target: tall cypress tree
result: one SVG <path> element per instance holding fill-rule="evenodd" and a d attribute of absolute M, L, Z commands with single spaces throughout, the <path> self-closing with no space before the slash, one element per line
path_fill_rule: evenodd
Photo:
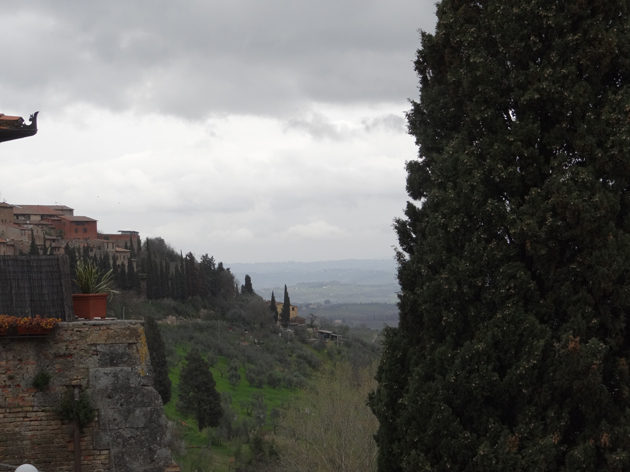
<path fill-rule="evenodd" d="M 29 255 L 33 255 L 37 256 L 41 254 L 35 240 L 34 232 L 32 228 L 31 229 L 31 240 L 29 252 Z"/>
<path fill-rule="evenodd" d="M 280 314 L 280 318 L 281 324 L 284 328 L 288 327 L 290 319 L 290 311 L 291 305 L 287 287 L 285 284 L 284 289 L 284 297 L 283 306 Z"/>
<path fill-rule="evenodd" d="M 151 251 L 149 239 L 147 237 L 145 245 L 147 253 L 146 262 L 146 295 L 147 299 L 151 300 L 156 298 L 155 289 L 155 281 L 156 275 L 154 272 L 153 256 Z"/>
<path fill-rule="evenodd" d="M 119 265 L 118 276 L 118 280 L 120 289 L 125 290 L 127 290 L 129 286 L 128 278 L 127 273 L 126 266 L 123 262 Z"/>
<path fill-rule="evenodd" d="M 162 399 L 163 404 L 167 404 L 171 398 L 171 381 L 168 375 L 169 371 L 166 356 L 166 352 L 163 340 L 157 323 L 153 317 L 146 317 L 144 328 L 148 348 L 154 373 L 154 387 Z"/>
<path fill-rule="evenodd" d="M 187 285 L 188 287 L 187 279 L 186 268 L 183 256 L 180 251 L 180 276 L 179 280 L 180 288 L 180 294 L 181 300 L 186 300 L 189 295 Z"/>
<path fill-rule="evenodd" d="M 161 263 L 161 269 L 162 281 L 161 279 L 162 287 L 162 296 L 166 298 L 171 297 L 170 282 L 169 284 L 170 274 L 169 265 L 167 265 L 167 262 L 163 260 Z"/>
<path fill-rule="evenodd" d="M 132 259 L 130 258 L 127 262 L 127 273 L 128 285 L 127 289 L 130 290 L 135 290 L 136 286 L 136 278 L 137 278 L 135 270 Z"/>
<path fill-rule="evenodd" d="M 414 203 L 408 203 L 404 218 L 396 222 L 399 244 L 400 321 L 398 329 L 388 329 L 378 374 L 379 386 L 369 402 L 381 424 L 377 436 L 380 471 L 630 471 L 630 338 L 625 320 L 630 308 L 630 8 L 628 1 L 443 0 L 437 6 L 438 23 L 434 34 L 424 33 L 415 66 L 420 78 L 421 94 L 408 116 L 409 128 L 420 147 L 419 159 L 407 163 L 407 190 Z"/>
<path fill-rule="evenodd" d="M 247 274 L 245 277 L 245 282 L 243 288 L 243 294 L 245 294 L 254 295 L 254 292 L 251 277 Z"/>
<path fill-rule="evenodd" d="M 277 323 L 278 319 L 278 311 L 274 293 L 272 290 L 272 294 L 270 304 L 270 310 L 272 313 L 272 317 L 275 325 Z"/>

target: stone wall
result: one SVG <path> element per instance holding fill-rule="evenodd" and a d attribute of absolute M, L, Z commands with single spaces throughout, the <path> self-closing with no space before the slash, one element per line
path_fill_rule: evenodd
<path fill-rule="evenodd" d="M 170 437 L 161 399 L 153 387 L 152 371 L 142 323 L 137 321 L 87 321 L 60 324 L 50 335 L 39 337 L 16 337 L 0 336 L 0 463 L 14 464 L 29 463 L 46 472 L 66 472 L 74 470 L 73 427 L 53 412 L 66 389 L 85 388 L 98 416 L 84 430 L 81 436 L 82 472 L 164 472 L 172 464 L 169 446 Z M 33 379 L 39 371 L 49 372 L 51 379 L 47 390 L 39 392 L 32 385 Z"/>

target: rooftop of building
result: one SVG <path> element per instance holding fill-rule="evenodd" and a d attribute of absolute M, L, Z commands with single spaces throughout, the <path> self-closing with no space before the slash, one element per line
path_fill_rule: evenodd
<path fill-rule="evenodd" d="M 58 215 L 62 214 L 49 206 L 43 205 L 13 205 L 14 209 L 14 214 L 18 215 L 23 214 Z"/>
<path fill-rule="evenodd" d="M 81 222 L 81 221 L 86 222 L 94 222 L 98 221 L 94 219 L 89 217 L 83 216 L 62 216 L 62 218 L 63 218 L 70 221 Z"/>

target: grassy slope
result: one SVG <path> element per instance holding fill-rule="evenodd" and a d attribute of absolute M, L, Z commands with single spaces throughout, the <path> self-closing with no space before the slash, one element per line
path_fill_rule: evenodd
<path fill-rule="evenodd" d="M 228 361 L 225 357 L 219 356 L 216 365 L 210 368 L 216 383 L 217 392 L 230 392 L 233 398 L 232 407 L 238 413 L 240 417 L 245 415 L 239 402 L 249 400 L 254 392 L 258 391 L 262 392 L 268 407 L 268 415 L 271 408 L 278 407 L 284 402 L 288 402 L 295 393 L 284 387 L 273 389 L 266 384 L 262 389 L 251 388 L 244 378 L 245 370 L 242 366 L 240 370 L 241 378 L 241 383 L 233 389 L 227 379 L 227 369 Z M 194 446 L 205 448 L 209 442 L 208 435 L 198 431 L 197 422 L 193 419 L 185 416 L 178 412 L 175 407 L 178 399 L 179 387 L 180 365 L 170 370 L 169 376 L 172 382 L 172 399 L 165 407 L 167 418 L 174 421 L 184 421 L 187 425 L 184 430 L 184 440 L 187 447 Z M 229 470 L 229 462 L 234 454 L 234 445 L 229 443 L 218 446 L 212 446 L 212 454 L 214 470 L 221 472 Z M 180 355 L 185 355 L 186 351 L 184 347 L 178 345 L 177 350 Z M 188 454 L 194 455 L 199 453 L 193 448 L 188 448 Z M 224 375 L 222 376 L 219 367 L 223 367 Z"/>

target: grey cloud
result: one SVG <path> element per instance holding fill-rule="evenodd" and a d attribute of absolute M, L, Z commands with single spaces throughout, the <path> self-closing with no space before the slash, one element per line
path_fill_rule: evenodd
<path fill-rule="evenodd" d="M 416 79 L 412 67 L 414 51 L 419 45 L 417 28 L 431 29 L 434 21 L 433 0 L 391 0 L 387 1 L 329 0 L 306 2 L 291 0 L 192 1 L 172 2 L 161 0 L 90 2 L 33 0 L 28 2 L 11 2 L 3 6 L 3 17 L 0 22 L 5 38 L 11 38 L 11 47 L 1 50 L 0 92 L 4 98 L 4 106 L 16 111 L 37 107 L 58 110 L 76 103 L 86 103 L 106 108 L 157 112 L 194 118 L 225 113 L 290 116 L 314 102 L 345 104 L 402 101 L 416 94 Z"/>
<path fill-rule="evenodd" d="M 397 133 L 406 131 L 407 122 L 402 115 L 388 114 L 370 119 L 364 119 L 362 123 L 366 131 L 370 132 L 381 129 Z"/>
<path fill-rule="evenodd" d="M 316 112 L 311 112 L 305 115 L 295 116 L 285 121 L 285 128 L 289 130 L 296 130 L 305 132 L 316 139 L 342 140 L 349 135 L 350 131 L 347 126 L 339 125 L 335 124 L 324 115 Z"/>

